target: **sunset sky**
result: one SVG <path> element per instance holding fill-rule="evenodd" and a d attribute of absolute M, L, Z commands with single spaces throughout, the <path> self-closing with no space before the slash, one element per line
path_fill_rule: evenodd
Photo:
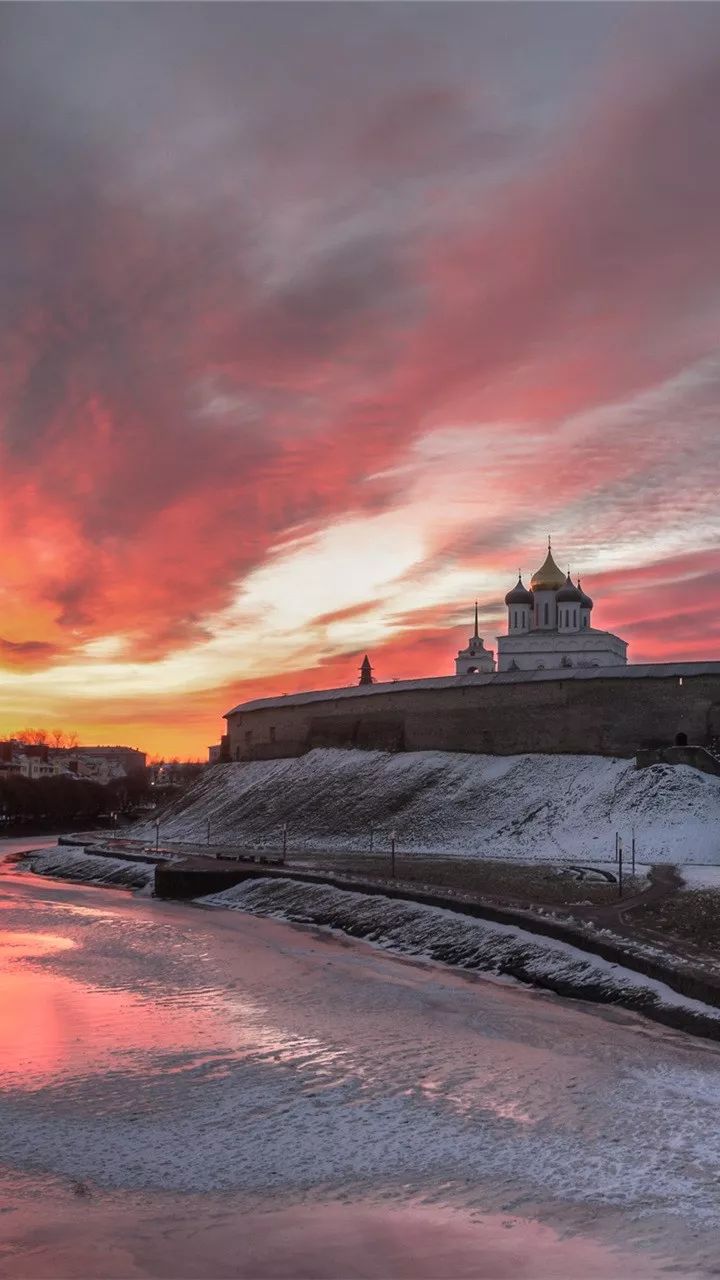
<path fill-rule="evenodd" d="M 86 742 L 127 743 L 154 753 L 197 757 L 221 734 L 223 711 L 248 696 L 352 683 L 367 650 L 379 679 L 451 673 L 477 598 L 487 644 L 504 628 L 503 594 L 544 559 L 546 537 L 596 601 L 593 623 L 628 639 L 630 661 L 720 657 L 720 351 L 720 7 L 716 5 L 532 4 L 5 5 L 0 10 L 0 340 L 0 734 L 30 725 L 63 726 Z"/>

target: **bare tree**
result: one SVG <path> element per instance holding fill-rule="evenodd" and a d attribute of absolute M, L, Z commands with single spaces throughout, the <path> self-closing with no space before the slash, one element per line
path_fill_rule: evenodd
<path fill-rule="evenodd" d="M 14 739 L 25 745 L 45 745 L 48 740 L 48 734 L 46 730 L 35 728 L 25 728 L 12 735 Z"/>
<path fill-rule="evenodd" d="M 49 745 L 57 749 L 72 749 L 78 746 L 78 734 L 74 731 L 68 732 L 61 728 L 57 727 L 49 731 L 41 728 L 30 728 L 23 729 L 11 735 L 13 739 L 25 745 Z"/>

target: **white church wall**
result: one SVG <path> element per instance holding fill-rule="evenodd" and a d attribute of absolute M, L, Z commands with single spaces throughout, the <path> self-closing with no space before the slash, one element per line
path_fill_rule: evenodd
<path fill-rule="evenodd" d="M 557 631 L 553 633 L 535 631 L 523 636 L 498 636 L 498 671 L 507 671 L 515 668 L 521 670 L 555 669 L 566 666 L 577 667 L 606 667 L 626 664 L 626 643 L 609 632 L 585 631 L 579 630 L 573 633 Z"/>
<path fill-rule="evenodd" d="M 557 616 L 556 593 L 550 590 L 537 590 L 535 594 L 535 606 L 533 622 L 533 629 L 538 630 L 549 631 L 557 628 Z"/>

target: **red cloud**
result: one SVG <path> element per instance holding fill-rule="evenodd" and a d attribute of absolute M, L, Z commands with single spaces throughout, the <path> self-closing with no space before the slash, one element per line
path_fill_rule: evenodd
<path fill-rule="evenodd" d="M 0 64 L 0 111 L 20 141 L 8 151 L 1 233 L 13 259 L 0 282 L 3 322 L 0 368 L 4 662 L 42 666 L 103 635 L 124 636 L 129 656 L 148 661 L 206 637 L 211 616 L 232 601 L 239 585 L 280 546 L 346 516 L 424 500 L 406 488 L 408 447 L 432 427 L 465 423 L 476 447 L 460 464 L 442 456 L 426 464 L 448 478 L 440 497 L 426 503 L 427 559 L 412 572 L 424 581 L 450 564 L 474 567 L 491 637 L 504 612 L 483 587 L 483 574 L 540 559 L 542 526 L 550 525 L 579 560 L 603 546 L 680 526 L 703 547 L 718 456 L 714 416 L 718 377 L 696 371 L 716 343 L 720 184 L 714 152 L 720 116 L 720 74 L 697 42 L 677 55 L 668 33 L 661 62 L 614 60 L 577 101 L 565 88 L 540 131 L 534 112 L 502 111 L 502 95 L 478 92 L 474 61 L 462 60 L 491 19 L 456 10 L 447 26 L 448 58 L 426 28 L 408 31 L 349 9 L 298 42 L 261 15 L 249 29 L 243 13 L 176 17 L 167 58 L 162 15 L 91 18 L 98 48 L 108 52 L 93 112 L 77 107 L 76 67 L 99 66 L 92 40 L 79 59 L 74 17 L 52 16 L 53 33 L 39 32 L 35 16 L 13 15 Z M 701 621 L 719 599 L 713 565 L 690 559 L 587 577 L 603 623 L 629 635 L 632 656 L 698 653 L 716 637 Z M 447 629 L 446 610 L 395 618 L 396 636 L 370 654 L 381 673 L 398 676 L 447 672 L 468 628 Z M 467 511 L 464 532 L 443 511 L 469 470 L 493 510 Z M 330 655 L 321 639 L 315 668 L 268 683 L 338 679 L 355 657 Z M 313 632 L 369 611 L 360 604 L 316 619 Z M 550 66 L 561 27 L 551 41 L 527 18 Z M 237 58 L 246 69 L 242 102 L 237 96 Z M 659 403 L 639 409 L 640 398 L 655 390 Z M 272 77 L 267 93 L 255 66 Z"/>

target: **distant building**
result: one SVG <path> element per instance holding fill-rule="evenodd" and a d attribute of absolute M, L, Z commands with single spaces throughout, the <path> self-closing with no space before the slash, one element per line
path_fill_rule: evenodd
<path fill-rule="evenodd" d="M 136 749 L 122 746 L 78 746 L 69 748 L 48 748 L 50 762 L 57 764 L 56 772 L 64 772 L 105 785 L 112 781 L 135 775 L 146 775 L 146 754 Z"/>

